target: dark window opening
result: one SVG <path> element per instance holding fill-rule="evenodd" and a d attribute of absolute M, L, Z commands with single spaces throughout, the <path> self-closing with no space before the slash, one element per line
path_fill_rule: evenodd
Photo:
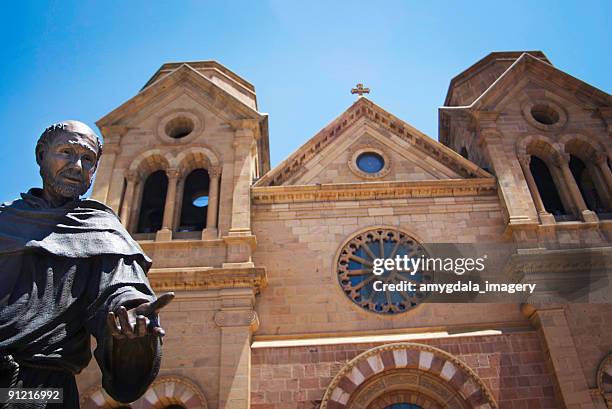
<path fill-rule="evenodd" d="M 462 147 L 460 152 L 461 156 L 467 159 L 469 159 L 469 155 L 467 150 L 465 146 L 463 147 Z"/>
<path fill-rule="evenodd" d="M 545 125 L 552 125 L 558 122 L 560 118 L 559 113 L 547 104 L 537 104 L 532 107 L 531 112 L 532 115 L 535 120 Z"/>
<path fill-rule="evenodd" d="M 530 169 L 538 189 L 538 190 L 546 211 L 561 219 L 566 213 L 551 174 L 545 162 L 535 156 L 531 156 Z"/>
<path fill-rule="evenodd" d="M 385 407 L 385 409 L 424 409 L 420 406 L 415 404 L 407 403 L 395 403 Z"/>
<path fill-rule="evenodd" d="M 583 161 L 579 158 L 573 155 L 570 155 L 569 167 L 579 188 L 581 194 L 589 210 L 599 213 L 607 213 L 609 210 L 604 202 L 600 197 L 595 186 L 591 173 L 586 167 Z"/>
<path fill-rule="evenodd" d="M 176 404 L 170 404 L 172 405 L 165 406 L 164 409 L 184 409 L 186 408 L 182 405 Z"/>
<path fill-rule="evenodd" d="M 181 211 L 180 221 L 177 230 L 179 232 L 202 231 L 206 225 L 206 219 L 208 207 L 209 183 L 209 176 L 207 171 L 203 169 L 196 169 L 189 174 L 185 180 Z"/>
<path fill-rule="evenodd" d="M 164 170 L 160 170 L 155 172 L 148 176 L 144 185 L 138 224 L 137 233 L 154 233 L 161 229 L 162 225 L 166 194 L 168 185 L 168 180 Z"/>
<path fill-rule="evenodd" d="M 192 132 L 194 128 L 194 124 L 191 119 L 186 117 L 181 116 L 171 120 L 166 124 L 165 131 L 168 136 L 175 139 L 179 139 L 188 136 Z"/>

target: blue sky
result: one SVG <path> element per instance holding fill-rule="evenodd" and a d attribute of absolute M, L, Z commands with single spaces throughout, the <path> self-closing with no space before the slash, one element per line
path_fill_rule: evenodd
<path fill-rule="evenodd" d="M 187 60 L 217 60 L 255 85 L 260 111 L 269 113 L 272 165 L 276 165 L 355 101 L 349 90 L 359 81 L 371 88 L 370 99 L 437 140 L 437 108 L 442 105 L 451 78 L 493 50 L 543 50 L 555 66 L 609 93 L 612 88 L 612 1 L 478 1 L 419 2 L 415 1 L 308 1 L 296 2 L 276 0 L 254 2 L 170 1 L 25 1 L 1 2 L 0 22 L 2 63 L 0 67 L 0 123 L 4 124 L 0 148 L 0 201 L 10 200 L 29 187 L 41 185 L 33 153 L 37 138 L 47 125 L 65 119 L 79 119 L 93 126 L 95 121 L 134 95 L 163 62 Z"/>

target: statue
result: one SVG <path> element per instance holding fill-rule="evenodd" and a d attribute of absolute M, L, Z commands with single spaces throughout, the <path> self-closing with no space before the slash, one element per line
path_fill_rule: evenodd
<path fill-rule="evenodd" d="M 146 276 L 152 262 L 123 227 L 114 212 L 105 205 L 94 200 L 79 199 L 89 188 L 102 151 L 98 137 L 88 126 L 78 121 L 68 121 L 47 127 L 36 145 L 36 156 L 43 182 L 43 189 L 34 188 L 23 194 L 21 199 L 0 206 L 0 387 L 45 388 L 63 388 L 63 408 L 79 408 L 79 399 L 74 376 L 87 366 L 91 358 L 90 335 L 96 337 L 97 347 L 94 354 L 101 370 L 103 388 L 117 401 L 130 402 L 139 398 L 158 374 L 161 357 L 161 338 L 165 333 L 159 323 L 158 311 L 172 301 L 174 294 L 168 293 L 156 298 Z M 46 404 L 41 402 L 27 407 L 45 408 Z"/>

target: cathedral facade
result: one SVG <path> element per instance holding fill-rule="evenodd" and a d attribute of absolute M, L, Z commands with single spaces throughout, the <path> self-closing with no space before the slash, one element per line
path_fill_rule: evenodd
<path fill-rule="evenodd" d="M 154 262 L 148 277 L 156 292 L 175 291 L 178 298 L 161 313 L 166 334 L 161 374 L 141 400 L 130 404 L 114 402 L 103 390 L 93 363 L 77 378 L 84 408 L 333 409 L 347 408 L 380 409 L 612 408 L 612 169 L 612 100 L 610 95 L 555 68 L 542 52 L 493 52 L 452 79 L 439 116 L 439 142 L 426 135 L 363 96 L 276 167 L 270 168 L 268 116 L 258 111 L 255 87 L 216 61 L 165 63 L 135 96 L 96 122 L 105 140 L 92 197 L 109 205 Z M 535 283 L 545 290 L 539 296 L 486 303 L 434 303 L 420 300 L 413 292 L 374 291 L 373 259 L 412 254 L 439 243 L 489 244 L 508 250 L 512 262 L 503 269 L 520 283 Z M 400 281 L 403 273 L 394 270 L 381 276 L 389 285 Z M 583 290 L 568 301 L 563 289 L 583 285 Z"/>

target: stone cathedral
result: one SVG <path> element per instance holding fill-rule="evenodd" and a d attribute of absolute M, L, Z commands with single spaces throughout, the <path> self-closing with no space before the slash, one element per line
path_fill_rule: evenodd
<path fill-rule="evenodd" d="M 267 114 L 259 112 L 254 85 L 213 60 L 163 64 L 136 95 L 97 121 L 105 146 L 91 198 L 107 203 L 154 262 L 148 277 L 156 291 L 176 291 L 177 298 L 161 315 L 167 333 L 160 376 L 136 403 L 116 403 L 102 390 L 95 362 L 77 377 L 83 408 L 222 409 L 443 409 L 563 409 L 612 408 L 612 96 L 556 68 L 541 51 L 491 53 L 452 79 L 439 114 L 439 141 L 432 139 L 361 94 L 353 104 L 277 166 L 271 169 Z M 489 243 L 514 249 L 512 273 L 523 282 L 545 286 L 548 298 L 490 303 L 423 303 L 406 294 L 373 291 L 372 259 L 409 252 L 426 243 Z M 563 285 L 587 282 L 593 284 L 574 302 L 560 302 Z M 386 280 L 397 280 L 402 274 L 391 271 Z M 368 92 L 360 85 L 355 93 Z"/>

